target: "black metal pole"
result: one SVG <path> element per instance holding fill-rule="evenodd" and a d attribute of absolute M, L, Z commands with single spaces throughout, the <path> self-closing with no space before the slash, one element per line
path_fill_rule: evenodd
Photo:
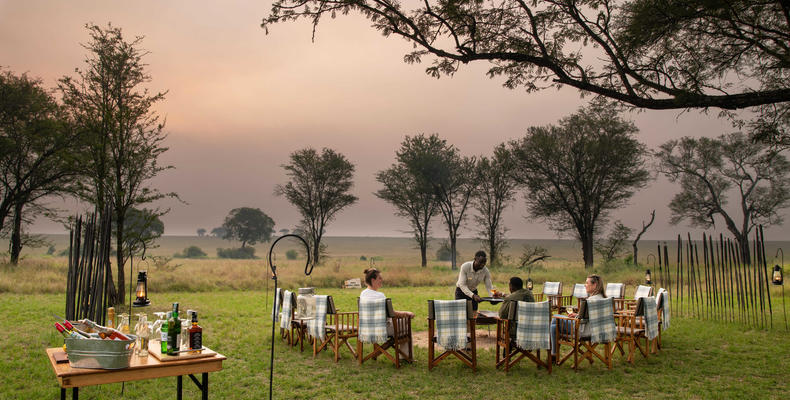
<path fill-rule="evenodd" d="M 282 236 L 281 236 L 273 242 L 270 248 L 268 256 L 268 260 L 274 282 L 274 290 L 275 296 L 278 285 L 276 267 L 273 262 L 272 259 L 273 250 L 276 244 L 281 240 L 288 237 L 293 237 L 298 239 L 305 245 L 307 258 L 304 272 L 306 276 L 309 276 L 312 272 L 314 265 L 311 264 L 310 246 L 305 239 L 298 235 L 294 234 L 287 234 Z M 272 326 L 271 333 L 272 337 L 271 344 L 270 364 L 269 385 L 269 400 L 273 399 L 273 380 L 274 358 L 275 336 L 276 313 L 272 311 Z"/>

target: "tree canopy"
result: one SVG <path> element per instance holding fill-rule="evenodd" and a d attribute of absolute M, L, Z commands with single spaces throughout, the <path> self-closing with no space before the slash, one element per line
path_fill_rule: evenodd
<path fill-rule="evenodd" d="M 307 236 L 307 241 L 311 247 L 311 258 L 313 263 L 321 262 L 322 248 L 321 240 L 325 232 L 326 225 L 333 220 L 338 212 L 356 202 L 358 198 L 350 193 L 353 183 L 354 165 L 341 154 L 325 147 L 321 153 L 310 147 L 293 152 L 290 156 L 290 162 L 282 166 L 290 180 L 284 185 L 276 185 L 274 194 L 283 196 L 293 205 L 297 208 L 302 218 L 300 228 Z"/>
<path fill-rule="evenodd" d="M 680 183 L 680 191 L 672 199 L 669 205 L 672 215 L 671 221 L 674 225 L 686 219 L 692 226 L 707 228 L 715 226 L 717 216 L 723 219 L 725 226 L 734 236 L 739 245 L 742 260 L 747 264 L 750 260 L 748 236 L 754 227 L 760 224 L 767 226 L 782 223 L 783 219 L 779 211 L 787 207 L 790 201 L 790 163 L 785 156 L 769 145 L 751 140 L 743 133 L 737 132 L 713 138 L 696 138 L 686 137 L 663 144 L 656 155 L 659 162 L 659 169 L 670 181 Z M 735 207 L 727 208 L 731 195 L 737 203 Z"/>
<path fill-rule="evenodd" d="M 226 217 L 222 226 L 225 230 L 223 239 L 235 239 L 242 242 L 242 248 L 248 244 L 253 245 L 259 242 L 267 242 L 271 240 L 275 223 L 271 218 L 258 208 L 243 207 L 232 209 Z"/>
<path fill-rule="evenodd" d="M 472 0 L 428 0 L 405 5 L 398 0 L 276 0 L 261 25 L 268 30 L 275 23 L 305 19 L 312 22 L 314 31 L 322 18 L 359 11 L 383 35 L 404 38 L 414 45 L 415 50 L 403 57 L 407 63 L 416 63 L 431 57 L 432 63 L 425 71 L 432 76 L 453 75 L 463 64 L 478 61 L 492 63 L 488 76 L 505 78 L 504 86 L 511 88 L 523 88 L 530 92 L 549 87 L 571 86 L 585 92 L 617 100 L 640 108 L 659 109 L 707 108 L 738 109 L 789 102 L 790 98 L 790 6 L 786 0 L 527 0 L 506 0 L 495 2 Z"/>
<path fill-rule="evenodd" d="M 590 268 L 593 264 L 594 236 L 610 212 L 625 205 L 635 192 L 646 185 L 651 175 L 645 167 L 646 148 L 633 137 L 638 131 L 632 122 L 623 120 L 614 109 L 604 102 L 594 102 L 589 107 L 585 107 L 568 117 L 561 119 L 558 125 L 529 128 L 524 138 L 510 142 L 509 146 L 515 165 L 513 169 L 514 178 L 526 188 L 525 196 L 530 216 L 547 221 L 558 232 L 573 231 L 582 244 L 585 265 Z"/>

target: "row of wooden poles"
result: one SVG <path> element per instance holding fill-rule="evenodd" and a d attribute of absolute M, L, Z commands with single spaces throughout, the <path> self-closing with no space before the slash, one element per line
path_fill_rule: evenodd
<path fill-rule="evenodd" d="M 96 214 L 89 214 L 84 223 L 81 215 L 76 219 L 75 224 L 71 227 L 66 299 L 66 319 L 73 320 L 87 318 L 104 325 L 105 311 L 114 294 L 110 262 L 111 242 L 111 219 L 106 217 L 97 222 Z M 109 216 L 110 212 L 105 212 L 104 216 Z"/>
<path fill-rule="evenodd" d="M 669 264 L 669 251 L 666 243 L 658 245 L 659 286 L 669 289 L 671 300 L 671 312 L 696 318 L 740 323 L 763 329 L 773 328 L 773 313 L 774 307 L 770 293 L 771 282 L 765 250 L 765 242 L 762 226 L 755 230 L 754 240 L 749 244 L 752 251 L 751 262 L 743 262 L 737 242 L 720 234 L 717 242 L 712 235 L 703 234 L 701 244 L 692 240 L 689 233 L 685 242 L 680 234 L 677 238 L 677 256 L 675 266 Z M 786 331 L 788 327 L 783 293 L 781 302 Z"/>

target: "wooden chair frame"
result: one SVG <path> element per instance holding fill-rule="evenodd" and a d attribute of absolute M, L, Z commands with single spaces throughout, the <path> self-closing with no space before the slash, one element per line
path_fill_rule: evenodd
<path fill-rule="evenodd" d="M 536 299 L 535 298 L 536 302 L 543 301 L 543 297 L 545 294 L 546 299 L 550 301 L 551 309 L 555 311 L 559 310 L 563 307 L 567 305 L 571 305 L 572 301 L 571 296 L 563 296 L 563 285 L 560 280 L 558 287 L 557 294 L 549 294 L 541 293 L 541 297 L 540 300 Z M 544 291 L 545 289 L 545 282 L 544 284 Z"/>
<path fill-rule="evenodd" d="M 578 370 L 579 361 L 586 359 L 592 364 L 594 360 L 593 357 L 597 357 L 601 361 L 606 364 L 608 369 L 612 370 L 612 343 L 591 343 L 588 338 L 581 338 L 579 335 L 579 329 L 582 321 L 588 319 L 586 304 L 586 300 L 580 302 L 579 313 L 578 318 L 574 318 L 561 316 L 553 316 L 553 318 L 560 320 L 574 321 L 574 327 L 570 333 L 562 332 L 560 328 L 560 322 L 558 321 L 555 332 L 557 347 L 557 365 L 561 365 L 572 356 L 574 361 L 573 366 L 573 370 Z M 563 344 L 571 346 L 572 351 L 563 357 L 561 355 L 561 348 Z M 596 349 L 599 345 L 603 345 L 604 349 L 603 355 Z"/>
<path fill-rule="evenodd" d="M 333 353 L 335 362 L 338 362 L 340 357 L 340 350 L 344 344 L 351 353 L 355 360 L 357 357 L 355 349 L 348 342 L 349 339 L 357 337 L 358 312 L 339 312 L 336 308 L 332 296 L 328 296 L 327 303 L 327 311 L 326 315 L 327 321 L 325 327 L 325 337 L 323 341 L 313 338 L 312 344 L 313 348 L 313 357 L 315 358 L 318 353 L 326 349 L 331 349 Z"/>
<path fill-rule="evenodd" d="M 373 351 L 366 355 L 364 353 L 364 344 L 359 340 L 357 340 L 357 347 L 356 356 L 360 365 L 371 358 L 376 360 L 379 355 L 383 355 L 395 364 L 396 368 L 400 367 L 401 362 L 413 362 L 413 341 L 411 323 L 412 317 L 396 317 L 392 304 L 391 299 L 386 298 L 386 309 L 387 317 L 392 321 L 393 327 L 393 335 L 389 336 L 387 341 L 382 344 L 376 343 L 373 344 Z M 356 324 L 357 338 L 359 330 L 359 321 L 357 312 Z M 408 344 L 408 351 L 404 351 L 400 346 L 404 344 Z M 394 354 L 388 352 L 392 347 Z M 334 344 L 338 347 L 338 342 Z"/>
<path fill-rule="evenodd" d="M 476 321 L 471 301 L 467 299 L 467 328 L 469 343 L 469 350 L 464 349 L 454 350 L 446 349 L 436 357 L 435 319 L 434 300 L 428 300 L 428 349 L 429 355 L 428 364 L 429 372 L 443 360 L 452 354 L 476 372 L 477 366 L 476 335 Z"/>
<path fill-rule="evenodd" d="M 637 348 L 644 358 L 648 358 L 647 346 L 648 346 L 645 327 L 642 317 L 644 308 L 643 303 L 641 299 L 637 301 L 637 305 L 634 310 L 621 310 L 616 314 L 617 326 L 617 339 L 615 343 L 615 347 L 612 348 L 612 352 L 619 350 L 621 355 L 625 355 L 624 345 L 628 344 L 628 352 L 627 361 L 632 364 Z M 643 348 L 640 339 L 644 337 L 646 342 Z"/>
<path fill-rule="evenodd" d="M 551 351 L 547 351 L 547 361 L 540 360 L 540 350 L 538 349 L 534 355 L 531 350 L 525 350 L 515 346 L 515 338 L 511 338 L 510 333 L 510 328 L 511 324 L 515 324 L 517 319 L 517 302 L 512 302 L 508 312 L 508 317 L 505 319 L 497 319 L 497 326 L 496 365 L 497 369 L 503 366 L 506 373 L 512 367 L 524 358 L 528 358 L 535 363 L 538 369 L 542 367 L 546 368 L 549 374 L 551 374 L 553 361 Z M 504 358 L 500 349 L 505 349 Z"/>

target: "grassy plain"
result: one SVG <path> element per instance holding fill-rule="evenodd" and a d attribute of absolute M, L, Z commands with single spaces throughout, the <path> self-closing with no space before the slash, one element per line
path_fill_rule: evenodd
<path fill-rule="evenodd" d="M 754 330 L 740 325 L 673 316 L 671 327 L 664 334 L 664 348 L 658 356 L 642 359 L 639 355 L 632 366 L 617 356 L 614 369 L 609 372 L 599 364 L 586 365 L 577 373 L 566 365 L 555 369 L 551 376 L 523 362 L 507 375 L 495 369 L 493 351 L 480 351 L 480 370 L 475 374 L 456 361 L 449 360 L 430 373 L 427 369 L 427 350 L 416 347 L 416 362 L 397 370 L 383 359 L 359 367 L 346 353 L 337 365 L 324 353 L 314 360 L 308 353 L 289 348 L 278 338 L 275 342 L 275 398 L 407 399 L 411 398 L 484 399 L 496 397 L 592 399 L 603 398 L 787 398 L 790 338 L 775 308 L 774 323 L 779 327 L 771 331 Z M 200 311 L 206 345 L 229 357 L 224 370 L 210 375 L 211 398 L 261 399 L 267 397 L 271 323 L 268 317 L 271 305 L 271 283 L 266 260 L 173 259 L 165 264 L 151 257 L 144 261 L 135 260 L 135 267 L 149 270 L 152 306 L 146 312 L 163 311 L 175 300 L 183 307 Z M 0 399 L 55 398 L 59 392 L 56 380 L 45 357 L 44 348 L 62 345 L 62 339 L 52 327 L 51 313 L 63 314 L 66 258 L 41 255 L 42 249 L 33 249 L 18 267 L 0 266 L 0 320 L 8 333 L 0 336 L 0 346 L 5 356 L 0 358 Z M 430 260 L 428 268 L 419 268 L 419 254 L 409 239 L 365 238 L 329 238 L 330 259 L 306 278 L 303 272 L 304 260 L 286 261 L 284 255 L 290 244 L 277 249 L 281 287 L 294 288 L 309 285 L 318 287 L 319 293 L 334 295 L 339 309 L 354 309 L 358 290 L 339 290 L 340 281 L 360 276 L 363 269 L 372 263 L 384 271 L 386 292 L 393 300 L 396 308 L 415 311 L 414 330 L 426 330 L 427 299 L 450 298 L 457 273 L 446 263 Z M 529 241 L 547 247 L 552 258 L 530 273 L 535 281 L 560 280 L 568 285 L 582 281 L 587 273 L 581 264 L 579 246 L 570 241 Z M 122 397 L 131 399 L 172 398 L 176 379 L 165 378 L 157 380 L 126 383 Z M 212 256 L 214 247 L 229 247 L 238 245 L 211 238 L 166 237 L 151 256 L 171 255 L 190 245 L 198 245 Z M 594 269 L 608 280 L 628 283 L 629 295 L 644 276 L 644 270 L 620 265 L 599 265 Z M 510 275 L 527 276 L 527 272 L 512 265 L 524 242 L 513 242 L 507 254 L 512 263 L 492 270 L 496 287 L 505 287 Z M 111 399 L 121 397 L 121 384 L 80 389 L 82 399 Z M 469 259 L 478 248 L 477 241 L 462 240 L 461 260 Z M 186 398 L 198 397 L 197 388 L 185 381 Z M 639 254 L 654 252 L 656 242 L 645 242 Z M 258 246 L 258 255 L 264 257 L 269 245 Z M 775 305 L 781 292 L 776 287 L 772 292 Z M 483 309 L 495 309 L 485 302 Z"/>

